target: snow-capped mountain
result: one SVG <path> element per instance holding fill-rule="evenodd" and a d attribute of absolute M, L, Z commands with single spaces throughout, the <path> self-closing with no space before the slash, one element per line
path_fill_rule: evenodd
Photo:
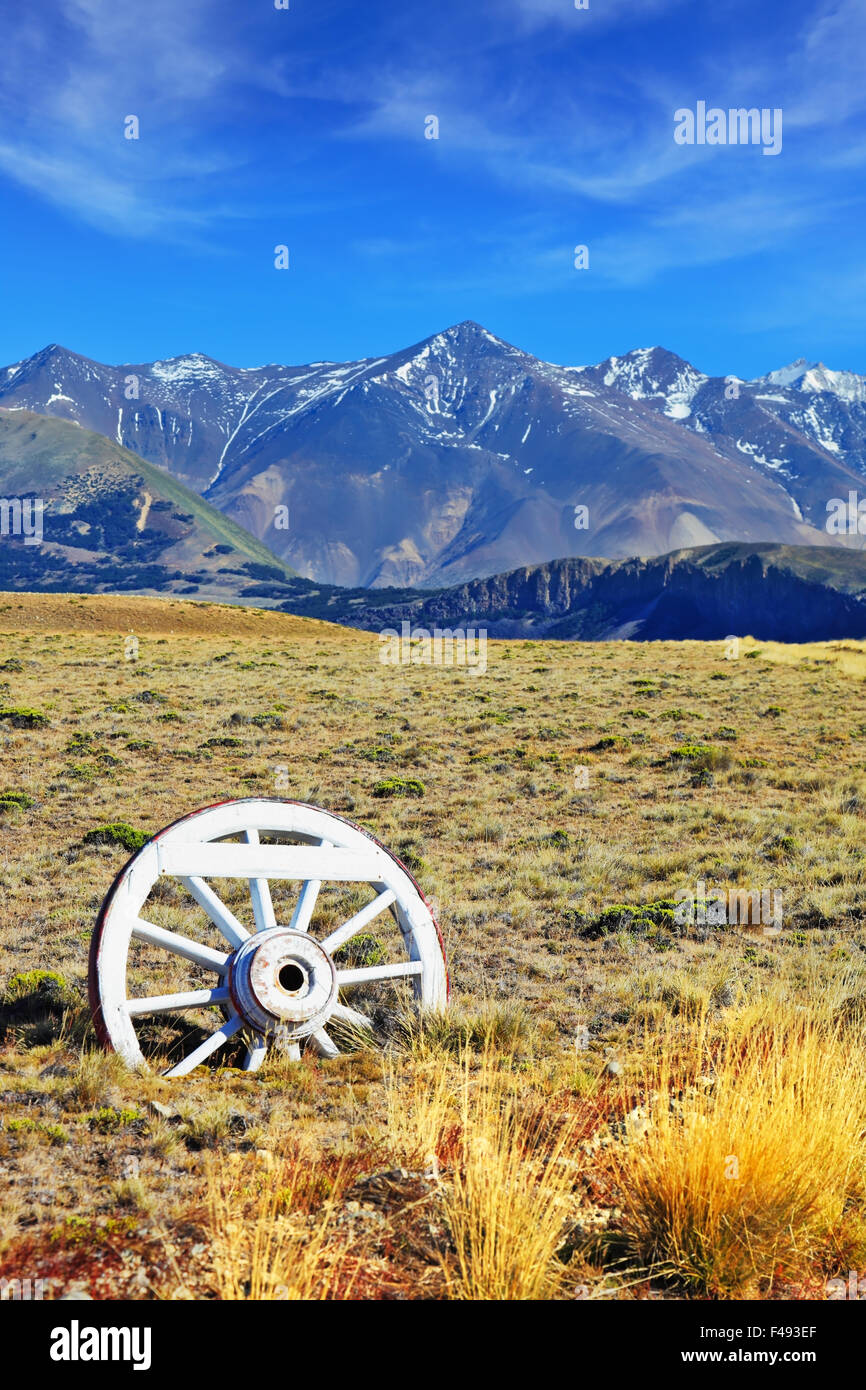
<path fill-rule="evenodd" d="M 594 366 L 568 367 L 543 362 L 467 321 L 393 355 L 350 362 L 234 369 L 197 354 L 141 365 L 103 366 L 54 345 L 0 372 L 0 406 L 60 416 L 101 433 L 168 471 L 249 530 L 300 573 L 323 583 L 445 585 L 569 555 L 622 557 L 727 541 L 863 545 L 860 536 L 827 536 L 827 502 L 866 485 L 866 378 L 801 361 L 751 382 L 707 376 L 663 347 L 639 349 Z"/>
<path fill-rule="evenodd" d="M 861 473 L 866 469 L 866 378 L 850 371 L 835 371 L 803 359 L 748 382 L 733 376 L 709 379 L 688 364 L 659 348 L 641 350 L 589 370 L 604 373 L 604 379 L 635 398 L 646 400 L 700 434 L 727 435 L 741 452 L 751 454 L 762 467 L 773 469 L 794 480 L 809 461 L 797 453 L 791 429 L 822 450 L 829 452 Z"/>

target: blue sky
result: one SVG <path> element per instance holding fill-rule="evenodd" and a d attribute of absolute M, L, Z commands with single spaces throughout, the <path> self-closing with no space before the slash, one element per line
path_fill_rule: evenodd
<path fill-rule="evenodd" d="M 590 0 L 587 11 L 561 0 L 291 0 L 288 12 L 265 0 L 56 1 L 36 6 L 0 0 L 0 363 L 14 362 L 53 341 L 105 362 L 138 362 L 195 350 L 237 365 L 379 356 L 468 317 L 547 360 L 581 364 L 659 342 L 710 372 L 755 375 L 802 356 L 866 373 L 864 217 L 866 5 L 860 0 L 713 0 Z M 721 107 L 780 107 L 784 148 L 773 158 L 754 146 L 681 146 L 673 141 L 674 110 L 702 101 Z M 290 247 L 290 270 L 273 269 L 277 244 Z M 140 139 L 124 140 L 124 117 L 139 116 Z M 589 270 L 573 268 L 576 244 L 589 246 Z M 424 139 L 428 115 L 439 117 L 439 140 Z"/>

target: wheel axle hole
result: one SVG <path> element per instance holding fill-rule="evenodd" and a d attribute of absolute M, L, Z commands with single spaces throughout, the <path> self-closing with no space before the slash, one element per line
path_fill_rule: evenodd
<path fill-rule="evenodd" d="M 278 973 L 278 981 L 283 990 L 289 993 L 295 993 L 302 988 L 306 980 L 305 972 L 296 964 L 289 962 L 281 967 Z"/>

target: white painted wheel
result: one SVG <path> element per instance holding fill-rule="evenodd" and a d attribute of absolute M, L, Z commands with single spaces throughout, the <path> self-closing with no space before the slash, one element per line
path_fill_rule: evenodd
<path fill-rule="evenodd" d="M 185 1076 L 235 1037 L 245 1045 L 243 1068 L 256 1071 L 273 1045 L 297 1058 L 307 1040 L 323 1057 L 339 1054 L 337 1035 L 372 1030 L 376 1010 L 408 990 L 417 1009 L 441 1009 L 447 1001 L 448 981 L 441 935 L 427 903 L 404 865 L 363 829 L 319 808 L 290 801 L 246 799 L 214 805 L 183 818 L 156 835 L 124 867 L 103 903 L 90 948 L 89 993 L 98 1035 L 133 1067 L 148 1066 L 145 1053 L 168 1055 L 167 1077 Z"/>

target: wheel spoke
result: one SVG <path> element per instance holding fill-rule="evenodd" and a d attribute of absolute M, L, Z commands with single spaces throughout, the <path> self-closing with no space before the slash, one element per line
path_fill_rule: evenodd
<path fill-rule="evenodd" d="M 372 1030 L 373 1024 L 371 1019 L 365 1014 L 342 1003 L 336 1003 L 333 1008 L 331 1017 L 351 1027 L 368 1031 Z"/>
<path fill-rule="evenodd" d="M 289 1060 L 296 1061 L 300 1061 L 301 1057 L 301 1047 L 299 1042 L 288 1038 L 278 1032 L 275 1038 L 274 1045 L 280 1055 Z"/>
<path fill-rule="evenodd" d="M 216 988 L 155 996 L 127 999 L 127 1008 L 130 1016 L 134 1017 L 166 1011 L 205 1007 L 229 999 L 229 990 L 225 987 L 221 986 Z"/>
<path fill-rule="evenodd" d="M 250 880 L 250 892 L 257 931 L 263 931 L 274 927 L 276 923 L 269 882 L 266 878 L 256 878 Z M 260 844 L 260 839 L 258 829 L 248 827 L 244 834 L 248 844 Z"/>
<path fill-rule="evenodd" d="M 249 1072 L 255 1072 L 260 1068 L 267 1055 L 267 1046 L 263 1037 L 256 1035 L 254 1042 L 246 1051 L 242 1070 Z"/>
<path fill-rule="evenodd" d="M 227 1021 L 215 1032 L 176 1065 L 165 1073 L 166 1078 L 175 1078 L 189 1074 L 193 1069 L 205 1060 L 228 1041 L 243 1025 L 243 1019 L 237 1015 Z"/>
<path fill-rule="evenodd" d="M 321 886 L 322 881 L 318 879 L 309 879 L 303 884 L 289 925 L 291 929 L 303 932 L 308 930 Z M 317 845 L 321 846 L 323 842 L 319 841 Z"/>
<path fill-rule="evenodd" d="M 374 918 L 396 901 L 396 894 L 389 889 L 382 892 L 369 904 L 360 910 L 344 923 L 328 935 L 321 943 L 324 949 L 332 954 L 355 934 L 361 930 Z"/>
<path fill-rule="evenodd" d="M 337 985 L 341 988 L 367 982 L 383 979 L 420 975 L 424 969 L 420 961 L 407 961 L 377 966 L 371 966 L 352 969 L 336 970 Z"/>
<path fill-rule="evenodd" d="M 229 958 L 227 954 L 216 951 L 206 946 L 178 934 L 137 918 L 133 926 L 132 934 L 135 938 L 177 954 L 204 968 L 223 975 L 227 972 Z"/>
<path fill-rule="evenodd" d="M 324 1028 L 320 1028 L 311 1035 L 311 1042 L 319 1055 L 325 1058 L 334 1058 L 340 1056 L 340 1050 Z"/>
<path fill-rule="evenodd" d="M 234 947 L 239 947 L 249 938 L 250 934 L 207 883 L 199 877 L 181 877 L 181 882 Z"/>

